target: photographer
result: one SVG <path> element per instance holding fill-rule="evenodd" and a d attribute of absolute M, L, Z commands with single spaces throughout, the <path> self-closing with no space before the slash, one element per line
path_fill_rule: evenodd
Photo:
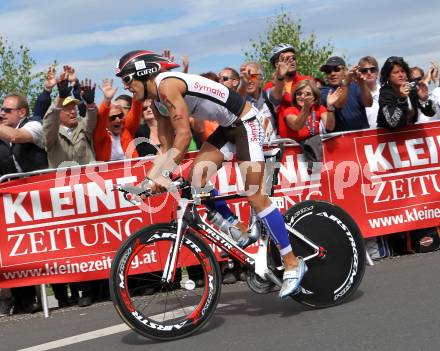
<path fill-rule="evenodd" d="M 408 82 L 411 73 L 408 64 L 400 57 L 391 56 L 386 60 L 381 70 L 381 74 L 380 78 L 381 86 L 379 98 L 379 109 L 377 121 L 378 127 L 391 128 L 396 128 L 417 122 L 419 113 L 418 108 L 425 115 L 431 117 L 435 114 L 432 102 L 429 98 L 428 87 L 422 82 Z"/>

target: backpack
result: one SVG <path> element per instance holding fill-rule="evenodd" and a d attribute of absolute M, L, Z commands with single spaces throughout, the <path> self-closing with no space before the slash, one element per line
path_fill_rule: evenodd
<path fill-rule="evenodd" d="M 430 252 L 440 249 L 440 244 L 439 227 L 432 227 L 430 228 L 426 228 L 415 230 L 408 232 L 407 237 L 407 248 L 408 252 L 413 253 L 423 253 Z"/>

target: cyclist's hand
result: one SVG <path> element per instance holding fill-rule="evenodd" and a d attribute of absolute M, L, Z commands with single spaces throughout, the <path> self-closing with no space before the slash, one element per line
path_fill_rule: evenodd
<path fill-rule="evenodd" d="M 153 182 L 151 186 L 151 193 L 155 194 L 162 193 L 166 192 L 168 188 L 158 183 L 154 182 Z"/>

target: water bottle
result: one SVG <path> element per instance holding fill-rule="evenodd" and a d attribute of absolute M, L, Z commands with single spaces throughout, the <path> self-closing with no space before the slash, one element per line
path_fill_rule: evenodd
<path fill-rule="evenodd" d="M 242 232 L 230 222 L 226 219 L 223 218 L 220 213 L 210 210 L 207 215 L 208 220 L 217 225 L 221 231 L 231 236 L 236 241 L 242 236 Z"/>

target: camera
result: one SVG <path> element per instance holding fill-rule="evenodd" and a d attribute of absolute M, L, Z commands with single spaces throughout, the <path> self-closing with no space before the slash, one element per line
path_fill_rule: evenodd
<path fill-rule="evenodd" d="M 409 89 L 411 90 L 415 90 L 417 87 L 417 82 L 408 82 L 407 84 Z"/>

